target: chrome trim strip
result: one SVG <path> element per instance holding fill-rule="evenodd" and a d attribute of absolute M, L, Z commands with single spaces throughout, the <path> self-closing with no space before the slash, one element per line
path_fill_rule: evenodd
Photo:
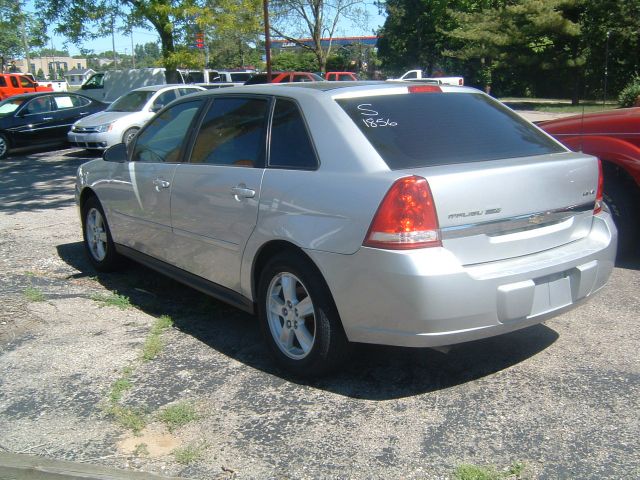
<path fill-rule="evenodd" d="M 485 222 L 446 227 L 441 229 L 442 239 L 445 240 L 471 236 L 475 235 L 498 236 L 510 233 L 515 233 L 560 223 L 578 214 L 594 211 L 595 204 L 592 202 L 584 204 L 571 206 L 553 210 L 517 216 L 504 219 Z"/>

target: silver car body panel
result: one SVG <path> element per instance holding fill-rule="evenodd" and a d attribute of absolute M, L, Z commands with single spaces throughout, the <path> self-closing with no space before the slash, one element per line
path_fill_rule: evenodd
<path fill-rule="evenodd" d="M 321 165 L 315 170 L 266 169 L 187 164 L 110 164 L 99 159 L 80 167 L 77 189 L 91 188 L 102 202 L 116 242 L 152 256 L 233 291 L 255 302 L 255 260 L 266 244 L 279 240 L 301 248 L 320 270 L 330 288 L 348 338 L 353 341 L 412 346 L 446 345 L 493 335 L 537 323 L 576 304 L 603 287 L 614 265 L 617 232 L 607 211 L 593 215 L 598 177 L 597 159 L 561 148 L 561 153 L 460 164 L 392 170 L 334 98 L 356 98 L 360 96 L 406 94 L 408 87 L 385 84 L 334 85 L 329 86 L 261 85 L 195 94 L 199 96 L 260 95 L 291 98 L 300 106 Z M 390 250 L 362 247 L 368 228 L 385 194 L 397 179 L 411 175 L 426 177 L 432 191 L 442 234 L 442 246 L 409 250 Z M 161 175 L 171 184 L 159 192 L 153 186 L 153 179 Z M 442 87 L 443 92 L 480 93 L 470 88 Z"/>

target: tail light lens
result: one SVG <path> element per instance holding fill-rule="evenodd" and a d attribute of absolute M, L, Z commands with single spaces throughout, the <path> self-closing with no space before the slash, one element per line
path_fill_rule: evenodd
<path fill-rule="evenodd" d="M 413 86 L 409 86 L 408 88 L 408 92 L 411 93 L 441 93 L 442 89 L 438 86 L 434 85 L 415 85 Z"/>
<path fill-rule="evenodd" d="M 595 204 L 594 211 L 594 215 L 599 213 L 602 211 L 603 201 L 603 173 L 602 164 L 600 159 L 598 159 L 598 183 Z"/>
<path fill-rule="evenodd" d="M 381 203 L 374 217 L 364 242 L 365 246 L 388 249 L 408 249 L 441 246 L 440 230 L 433 198 L 427 180 L 418 176 L 412 176 L 399 179 L 392 186 Z"/>

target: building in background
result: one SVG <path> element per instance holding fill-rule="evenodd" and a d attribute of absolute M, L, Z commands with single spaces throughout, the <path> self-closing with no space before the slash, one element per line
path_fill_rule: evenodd
<path fill-rule="evenodd" d="M 94 69 L 88 68 L 73 68 L 65 73 L 65 77 L 69 85 L 74 85 L 78 86 L 83 84 L 85 80 L 95 73 L 96 73 Z"/>
<path fill-rule="evenodd" d="M 87 70 L 87 61 L 83 58 L 78 58 L 54 56 L 48 56 L 46 57 L 38 57 L 30 58 L 30 65 L 27 67 L 25 59 L 16 59 L 15 62 L 17 69 L 24 73 L 32 73 L 35 77 L 41 71 L 47 80 L 63 79 L 67 71 L 75 69 L 82 70 Z"/>

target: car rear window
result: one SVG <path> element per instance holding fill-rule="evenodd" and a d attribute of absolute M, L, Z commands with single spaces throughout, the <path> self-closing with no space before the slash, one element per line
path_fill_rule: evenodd
<path fill-rule="evenodd" d="M 477 93 L 441 93 L 429 92 L 349 98 L 336 100 L 361 130 L 391 169 L 395 169 L 475 162 L 498 159 L 540 155 L 563 152 L 563 148 L 513 112 L 487 96 Z"/>

